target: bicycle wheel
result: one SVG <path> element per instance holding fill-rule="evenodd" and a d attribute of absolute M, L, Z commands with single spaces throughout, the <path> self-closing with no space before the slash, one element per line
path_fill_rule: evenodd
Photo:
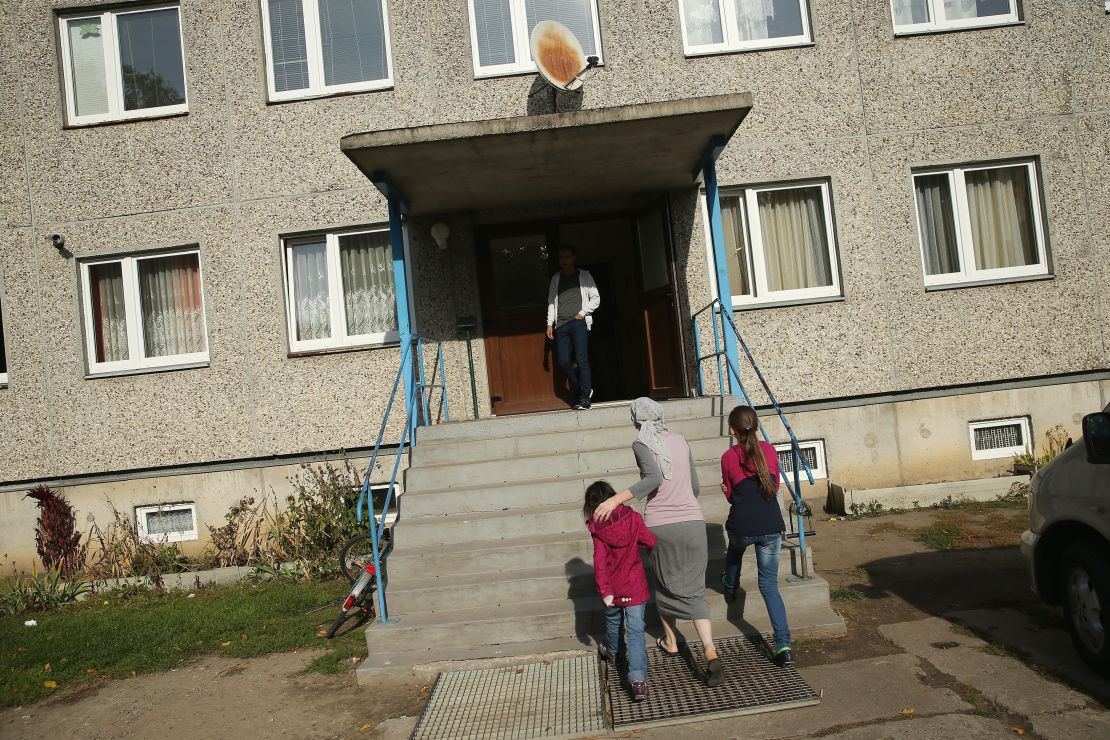
<path fill-rule="evenodd" d="M 332 639 L 337 631 L 350 617 L 349 613 L 345 610 L 341 609 L 333 622 L 327 630 L 325 634 L 325 639 Z"/>
<path fill-rule="evenodd" d="M 368 563 L 373 563 L 372 538 L 370 534 L 354 537 L 345 544 L 339 559 L 339 572 L 353 585 L 358 578 L 364 566 Z"/>

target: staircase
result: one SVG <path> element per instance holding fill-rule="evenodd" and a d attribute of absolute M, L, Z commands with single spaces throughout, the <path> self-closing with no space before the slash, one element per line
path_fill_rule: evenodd
<path fill-rule="evenodd" d="M 580 412 L 568 411 L 461 422 L 422 428 L 406 474 L 393 550 L 386 563 L 388 609 L 396 624 L 375 623 L 365 630 L 370 654 L 358 671 L 360 681 L 371 680 L 377 671 L 434 662 L 513 656 L 586 649 L 603 630 L 603 606 L 593 583 L 591 544 L 580 509 L 587 484 L 606 478 L 618 491 L 639 479 L 630 446 L 636 435 L 626 404 Z M 725 603 L 718 584 L 726 541 L 723 526 L 729 506 L 719 491 L 719 458 L 728 445 L 725 415 L 736 399 L 717 397 L 664 402 L 669 429 L 689 439 L 702 486 L 699 498 L 706 517 L 710 551 L 706 593 L 716 636 L 771 629 L 757 586 L 754 551 L 746 553 L 740 584 L 745 594 L 731 605 Z M 828 582 L 816 576 L 802 581 L 798 548 L 785 543 L 780 564 L 780 587 L 795 638 L 843 635 L 843 620 L 830 608 Z M 691 624 L 678 624 L 689 638 L 696 639 Z M 649 605 L 649 631 L 659 621 Z M 811 546 L 809 572 L 813 574 Z"/>

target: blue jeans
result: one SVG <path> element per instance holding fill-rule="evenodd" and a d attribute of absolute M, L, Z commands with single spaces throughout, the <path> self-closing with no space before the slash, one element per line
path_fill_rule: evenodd
<path fill-rule="evenodd" d="M 741 537 L 733 535 L 730 531 L 728 549 L 726 554 L 724 587 L 730 593 L 734 593 L 738 586 L 741 562 L 744 552 L 748 546 L 754 545 L 756 549 L 758 586 L 765 603 L 771 621 L 776 651 L 791 646 L 791 640 L 785 607 L 777 586 L 780 553 L 782 538 L 780 534 Z"/>
<path fill-rule="evenodd" d="M 629 669 L 627 678 L 630 682 L 646 680 L 647 659 L 644 628 L 645 622 L 645 603 L 640 605 L 623 607 L 614 606 L 605 608 L 606 632 L 606 644 L 614 658 L 624 651 L 627 655 Z M 627 644 L 625 640 L 625 631 L 627 635 Z"/>
<path fill-rule="evenodd" d="M 557 362 L 570 382 L 571 388 L 579 400 L 588 401 L 591 397 L 592 379 L 588 356 L 588 330 L 585 320 L 573 319 L 567 323 L 556 328 L 554 332 Z"/>

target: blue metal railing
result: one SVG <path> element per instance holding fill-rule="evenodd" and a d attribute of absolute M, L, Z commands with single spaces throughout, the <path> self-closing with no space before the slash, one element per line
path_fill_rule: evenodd
<path fill-rule="evenodd" d="M 445 422 L 449 420 L 447 389 L 443 374 L 443 342 L 437 342 L 436 359 L 431 372 L 431 382 L 427 382 L 423 357 L 424 338 L 412 336 L 411 341 L 403 342 L 401 359 L 388 400 L 372 455 L 364 479 L 356 510 L 357 521 L 362 521 L 364 508 L 369 508 L 373 561 L 376 573 L 376 586 L 379 619 L 383 624 L 397 621 L 389 619 L 382 576 L 382 561 L 392 547 L 392 537 L 388 548 L 382 548 L 387 518 L 394 500 L 401 460 L 406 451 L 416 445 L 416 430 L 418 426 L 426 426 L 432 424 L 431 405 L 431 394 L 434 389 L 440 390 L 440 408 Z M 381 451 L 389 421 L 401 385 L 404 379 L 405 421 L 381 512 L 376 512 L 371 494 L 371 478 Z"/>
<path fill-rule="evenodd" d="M 801 496 L 801 473 L 803 469 L 810 485 L 814 484 L 813 474 L 800 448 L 797 438 L 746 343 L 730 315 L 723 308 L 719 299 L 715 299 L 709 304 L 692 315 L 694 341 L 697 352 L 701 353 L 701 347 L 698 320 L 707 311 L 711 312 L 714 343 L 714 352 L 697 356 L 699 392 L 705 396 L 705 383 L 702 362 L 713 357 L 716 361 L 720 397 L 724 398 L 726 378 L 735 379 L 737 387 L 746 405 L 755 408 L 751 398 L 740 379 L 739 357 L 733 358 L 722 347 L 722 334 L 731 330 L 777 414 L 790 439 L 792 462 L 793 486 L 786 471 L 780 469 L 780 475 L 791 497 L 797 524 L 797 533 L 801 555 L 801 568 L 803 577 L 808 575 L 805 517 L 808 509 Z M 771 443 L 765 428 L 761 423 L 760 429 L 763 440 Z"/>

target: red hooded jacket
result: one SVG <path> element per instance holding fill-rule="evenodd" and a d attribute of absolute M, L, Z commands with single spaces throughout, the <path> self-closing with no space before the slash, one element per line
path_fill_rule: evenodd
<path fill-rule="evenodd" d="M 639 550 L 641 546 L 649 550 L 656 545 L 656 538 L 647 528 L 641 515 L 629 507 L 621 505 L 614 510 L 609 520 L 603 523 L 591 519 L 586 525 L 593 538 L 595 579 L 600 596 L 614 595 L 614 606 L 633 606 L 646 603 L 650 596 Z"/>

